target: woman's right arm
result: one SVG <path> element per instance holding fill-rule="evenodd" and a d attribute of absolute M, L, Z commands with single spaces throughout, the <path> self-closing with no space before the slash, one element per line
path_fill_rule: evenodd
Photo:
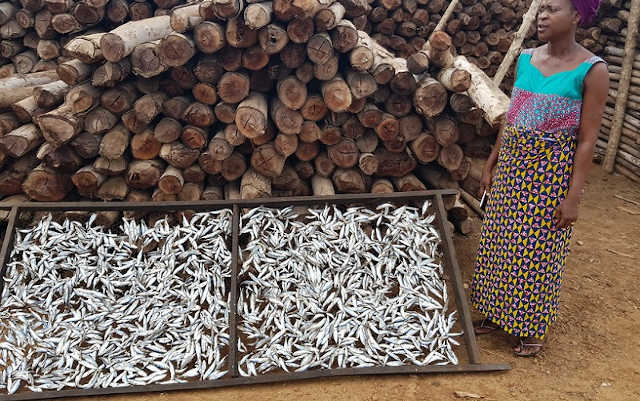
<path fill-rule="evenodd" d="M 504 127 L 504 125 L 502 125 L 497 137 L 496 142 L 492 149 L 491 153 L 484 166 L 482 173 L 480 184 L 480 192 L 488 191 L 491 186 L 492 181 L 493 177 L 493 171 L 497 163 L 499 153 L 502 143 L 502 138 Z"/>

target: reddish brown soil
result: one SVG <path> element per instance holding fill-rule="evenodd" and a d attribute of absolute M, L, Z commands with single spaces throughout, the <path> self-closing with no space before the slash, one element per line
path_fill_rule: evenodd
<path fill-rule="evenodd" d="M 579 221 L 576 225 L 571 254 L 568 260 L 559 316 L 543 354 L 535 359 L 513 358 L 510 348 L 513 340 L 504 335 L 478 338 L 483 360 L 487 362 L 509 362 L 514 369 L 505 373 L 479 374 L 366 377 L 344 378 L 197 391 L 83 398 L 76 400 L 143 401 L 167 400 L 176 401 L 210 401 L 307 400 L 330 401 L 353 400 L 422 400 L 456 400 L 455 391 L 463 391 L 483 396 L 485 400 L 544 401 L 577 400 L 599 401 L 603 400 L 640 401 L 640 292 L 638 288 L 640 281 L 640 206 L 613 197 L 619 195 L 640 203 L 640 187 L 619 176 L 609 176 L 602 173 L 599 167 L 594 167 L 587 187 Z M 470 282 L 478 239 L 479 222 L 475 221 L 476 235 L 456 238 L 457 254 L 466 283 Z"/>

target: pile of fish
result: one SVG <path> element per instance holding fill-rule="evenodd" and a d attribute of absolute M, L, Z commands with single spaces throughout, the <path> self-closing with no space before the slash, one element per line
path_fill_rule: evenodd
<path fill-rule="evenodd" d="M 274 371 L 297 371 L 354 367 L 448 364 L 458 364 L 454 348 L 458 343 L 454 338 L 462 334 L 454 332 L 455 312 L 451 313 L 438 248 L 440 237 L 433 224 L 434 218 L 428 200 L 421 208 L 383 204 L 373 210 L 362 207 L 350 207 L 345 210 L 332 206 L 310 210 L 308 215 L 297 215 L 293 208 L 275 209 L 262 207 L 251 209 L 241 217 L 241 238 L 247 242 L 241 250 L 242 263 L 238 304 L 239 328 L 240 375 L 252 376 Z"/>
<path fill-rule="evenodd" d="M 224 210 L 197 214 L 189 221 L 172 227 L 163 219 L 150 228 L 142 221 L 122 221 L 119 231 L 111 232 L 93 224 L 94 216 L 85 224 L 66 220 L 60 224 L 52 220 L 50 215 L 34 227 L 17 232 L 0 302 L 0 388 L 11 394 L 23 388 L 36 392 L 76 388 L 82 389 L 183 382 L 190 380 L 214 380 L 226 374 L 229 337 L 229 279 L 231 275 L 231 209 Z"/>

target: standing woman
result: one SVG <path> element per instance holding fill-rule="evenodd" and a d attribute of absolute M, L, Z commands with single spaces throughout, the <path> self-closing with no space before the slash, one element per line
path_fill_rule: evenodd
<path fill-rule="evenodd" d="M 472 288 L 472 302 L 485 318 L 474 326 L 477 334 L 485 334 L 500 328 L 520 339 L 513 351 L 519 356 L 534 356 L 541 350 L 550 326 L 556 318 L 559 294 L 573 225 L 578 216 L 578 206 L 593 155 L 608 92 L 608 72 L 603 60 L 579 45 L 574 38 L 578 24 L 591 24 L 597 12 L 599 0 L 542 0 L 537 20 L 539 38 L 547 43 L 539 48 L 523 50 L 517 63 L 517 76 L 505 125 L 485 166 L 481 183 L 485 189 L 490 187 L 489 200 L 483 225 Z"/>

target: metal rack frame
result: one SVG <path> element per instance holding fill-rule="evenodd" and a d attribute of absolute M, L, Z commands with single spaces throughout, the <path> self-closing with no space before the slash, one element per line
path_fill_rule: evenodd
<path fill-rule="evenodd" d="M 471 312 L 465 296 L 461 272 L 455 255 L 452 237 L 444 225 L 447 218 L 442 197 L 456 194 L 454 190 L 429 190 L 431 191 L 403 192 L 387 194 L 367 194 L 271 198 L 263 199 L 180 202 L 30 202 L 9 206 L 0 206 L 0 210 L 10 210 L 4 240 L 0 249 L 0 279 L 5 277 L 8 260 L 12 250 L 17 218 L 21 211 L 125 211 L 176 211 L 183 210 L 206 211 L 227 208 L 232 209 L 232 252 L 231 301 L 229 319 L 230 342 L 229 373 L 223 378 L 212 381 L 196 381 L 184 383 L 88 389 L 75 389 L 41 392 L 21 392 L 11 395 L 0 395 L 0 400 L 36 400 L 83 396 L 201 389 L 253 384 L 280 382 L 318 378 L 361 375 L 436 373 L 461 373 L 502 371 L 512 369 L 508 364 L 494 364 L 481 363 L 471 319 Z M 237 359 L 237 317 L 240 209 L 261 206 L 273 207 L 306 206 L 325 204 L 377 204 L 387 202 L 397 202 L 406 203 L 426 200 L 432 200 L 436 216 L 434 223 L 441 236 L 441 246 L 445 270 L 449 275 L 452 283 L 456 306 L 464 332 L 464 339 L 468 363 L 453 365 L 348 368 L 304 371 L 306 372 L 268 374 L 252 377 L 239 377 Z M 0 297 L 4 287 L 4 280 L 0 280 Z"/>

